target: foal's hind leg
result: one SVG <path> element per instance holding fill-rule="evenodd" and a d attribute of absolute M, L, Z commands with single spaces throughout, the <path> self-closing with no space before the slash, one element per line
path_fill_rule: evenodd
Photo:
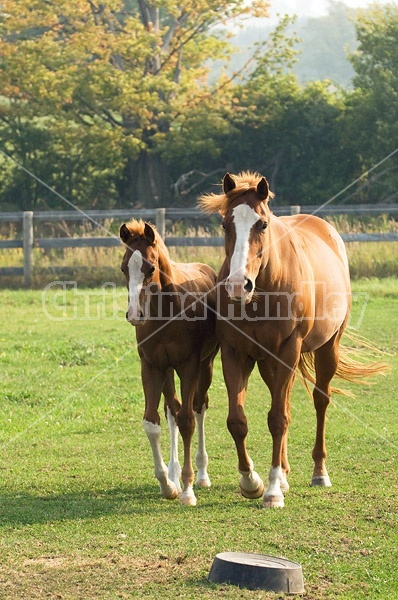
<path fill-rule="evenodd" d="M 325 429 L 326 411 L 330 401 L 331 389 L 330 382 L 336 372 L 338 363 L 338 345 L 341 334 L 337 334 L 325 344 L 315 351 L 315 363 L 316 381 L 313 393 L 313 396 L 317 419 L 316 436 L 315 443 L 312 454 L 314 462 L 314 467 L 312 481 L 312 486 L 321 486 L 330 487 L 331 483 L 327 471 L 325 464 L 327 454 L 325 440 Z"/>
<path fill-rule="evenodd" d="M 163 387 L 163 392 L 165 403 L 165 413 L 169 428 L 170 438 L 170 459 L 168 467 L 168 473 L 169 479 L 175 484 L 179 496 L 182 492 L 180 483 L 181 473 L 181 468 L 178 456 L 178 436 L 179 432 L 177 424 L 177 415 L 181 405 L 176 393 L 175 386 L 173 369 L 169 369 L 167 372 L 165 381 Z"/>
<path fill-rule="evenodd" d="M 209 398 L 207 393 L 211 383 L 213 370 L 213 364 L 214 356 L 210 357 L 201 362 L 198 383 L 194 398 L 194 402 L 193 406 L 194 410 L 198 433 L 198 447 L 195 460 L 197 468 L 196 486 L 209 488 L 211 484 L 207 470 L 208 464 L 208 455 L 206 451 L 205 440 L 205 429 L 204 427 Z"/>

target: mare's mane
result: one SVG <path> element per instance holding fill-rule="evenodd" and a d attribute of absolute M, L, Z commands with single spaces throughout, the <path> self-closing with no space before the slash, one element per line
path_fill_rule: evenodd
<path fill-rule="evenodd" d="M 199 201 L 201 208 L 207 213 L 219 212 L 219 213 L 224 216 L 231 202 L 244 193 L 257 190 L 257 186 L 262 178 L 262 176 L 256 172 L 245 171 L 235 175 L 231 176 L 235 183 L 235 187 L 226 194 L 223 192 L 219 194 L 214 193 L 210 193 L 200 196 Z M 270 191 L 269 192 L 268 198 L 273 198 L 274 194 Z"/>

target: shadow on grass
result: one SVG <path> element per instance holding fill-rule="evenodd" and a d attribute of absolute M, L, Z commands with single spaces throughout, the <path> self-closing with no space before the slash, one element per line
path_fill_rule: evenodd
<path fill-rule="evenodd" d="M 149 484 L 135 487 L 120 487 L 104 490 L 84 490 L 72 493 L 40 495 L 30 494 L 26 492 L 0 493 L 0 526 L 15 525 L 28 525 L 58 521 L 70 520 L 93 519 L 108 515 L 148 515 L 153 516 L 158 513 L 186 510 L 192 510 L 192 507 L 182 507 L 178 500 L 167 500 L 161 497 L 156 486 Z M 236 495 L 232 489 L 213 491 L 213 497 L 199 492 L 198 503 L 194 511 L 210 510 L 213 505 L 225 505 L 237 502 Z"/>
<path fill-rule="evenodd" d="M 164 510 L 164 503 L 169 503 L 158 496 L 155 486 L 149 485 L 138 487 L 121 487 L 104 490 L 84 490 L 71 493 L 59 494 L 37 495 L 26 493 L 0 494 L 0 524 L 27 524 L 42 523 L 63 520 L 91 519 L 106 515 L 119 514 L 128 514 L 152 512 L 157 509 Z"/>

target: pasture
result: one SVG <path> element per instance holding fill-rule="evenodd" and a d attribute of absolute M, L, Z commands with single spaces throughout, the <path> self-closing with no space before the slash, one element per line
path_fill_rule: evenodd
<path fill-rule="evenodd" d="M 125 321 L 126 297 L 124 286 L 90 289 L 52 287 L 45 292 L 1 290 L 0 368 L 2 377 L 0 410 L 1 432 L 0 492 L 0 598 L 114 599 L 119 598 L 208 598 L 276 600 L 280 595 L 211 584 L 205 580 L 217 551 L 246 551 L 282 556 L 302 564 L 307 600 L 398 599 L 396 565 L 398 540 L 397 407 L 398 369 L 397 280 L 356 280 L 356 300 L 351 324 L 386 353 L 383 359 L 392 365 L 391 373 L 370 387 L 342 385 L 353 390 L 357 397 L 334 396 L 327 423 L 328 468 L 333 486 L 328 489 L 310 489 L 316 411 L 302 386 L 296 381 L 292 398 L 292 422 L 289 435 L 290 487 L 284 510 L 260 510 L 261 500 L 249 501 L 239 495 L 235 447 L 226 427 L 227 400 L 219 360 L 217 356 L 206 425 L 211 489 L 197 491 L 198 507 L 181 507 L 177 501 L 162 500 L 153 473 L 151 450 L 142 426 L 143 398 L 134 331 Z M 247 413 L 249 424 L 248 448 L 260 475 L 267 477 L 272 441 L 267 429 L 268 393 L 255 371 L 248 386 Z M 163 419 L 164 454 L 167 458 L 168 432 Z"/>

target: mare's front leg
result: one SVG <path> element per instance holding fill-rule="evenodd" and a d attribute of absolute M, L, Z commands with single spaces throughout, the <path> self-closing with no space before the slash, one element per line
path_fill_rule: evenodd
<path fill-rule="evenodd" d="M 171 481 L 175 484 L 178 494 L 180 496 L 182 491 L 180 483 L 181 475 L 181 468 L 178 455 L 178 436 L 179 432 L 177 422 L 177 415 L 180 409 L 181 405 L 176 393 L 174 378 L 174 369 L 168 369 L 163 387 L 163 393 L 165 401 L 165 415 L 169 426 L 170 442 L 170 458 L 168 466 L 168 475 Z"/>
<path fill-rule="evenodd" d="M 248 430 L 246 417 L 244 411 L 244 407 L 248 380 L 254 366 L 254 361 L 245 355 L 238 353 L 235 349 L 228 345 L 221 346 L 221 354 L 224 378 L 227 389 L 229 401 L 229 411 L 227 421 L 227 426 L 234 440 L 236 446 L 238 458 L 238 469 L 241 475 L 239 484 L 242 495 L 248 498 L 257 498 L 262 495 L 264 488 L 263 482 L 254 469 L 253 462 L 247 453 L 246 444 L 246 439 Z"/>
<path fill-rule="evenodd" d="M 258 364 L 259 371 L 262 378 L 266 384 L 270 392 L 272 397 L 274 393 L 274 375 L 277 370 L 275 366 L 275 357 L 270 356 L 265 360 L 259 361 Z M 281 491 L 285 494 L 289 489 L 288 476 L 290 472 L 290 466 L 288 461 L 287 446 L 288 433 L 283 436 L 282 444 L 281 461 L 282 470 Z"/>
<path fill-rule="evenodd" d="M 283 492 L 288 490 L 288 486 L 286 477 L 289 471 L 289 466 L 287 460 L 287 438 L 290 421 L 290 395 L 300 354 L 300 342 L 291 338 L 277 357 L 270 357 L 266 360 L 270 362 L 269 368 L 273 371 L 272 383 L 270 387 L 272 399 L 271 408 L 268 414 L 268 424 L 273 443 L 271 468 L 269 474 L 269 484 L 263 498 L 263 508 L 281 508 L 285 505 Z"/>
<path fill-rule="evenodd" d="M 144 429 L 146 433 L 150 443 L 153 455 L 154 465 L 154 473 L 159 482 L 163 497 L 170 499 L 175 499 L 178 495 L 178 490 L 174 482 L 170 480 L 167 468 L 163 460 L 160 443 L 160 437 L 161 431 L 160 422 L 160 418 L 158 410 L 162 390 L 165 380 L 166 374 L 152 367 L 153 366 L 143 358 L 141 360 L 141 372 L 145 398 L 145 410 L 143 422 Z"/>

